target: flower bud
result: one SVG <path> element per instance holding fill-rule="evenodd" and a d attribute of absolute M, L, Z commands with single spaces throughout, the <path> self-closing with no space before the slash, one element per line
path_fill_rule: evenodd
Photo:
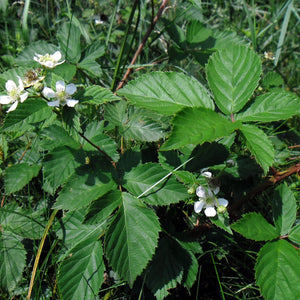
<path fill-rule="evenodd" d="M 195 194 L 195 190 L 196 191 L 194 186 L 190 187 L 188 190 L 188 194 L 192 194 L 190 195 Z"/>
<path fill-rule="evenodd" d="M 218 213 L 221 213 L 222 214 L 226 212 L 227 210 L 227 208 L 225 206 L 219 205 L 217 208 Z"/>

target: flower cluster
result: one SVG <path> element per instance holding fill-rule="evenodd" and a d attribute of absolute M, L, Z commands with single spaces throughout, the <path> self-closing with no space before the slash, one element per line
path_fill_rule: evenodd
<path fill-rule="evenodd" d="M 0 95 L 0 104 L 8 104 L 12 103 L 11 107 L 8 110 L 8 112 L 15 110 L 17 107 L 19 102 L 24 102 L 28 97 L 28 92 L 24 92 L 24 84 L 26 89 L 33 86 L 36 90 L 41 90 L 44 84 L 40 83 L 46 76 L 39 76 L 39 72 L 40 68 L 35 70 L 29 70 L 25 75 L 24 82 L 18 75 L 18 87 L 14 81 L 10 80 L 7 81 L 5 87 L 6 87 L 7 95 Z M 64 81 L 60 80 L 56 82 L 56 91 L 54 91 L 50 88 L 46 87 L 43 89 L 42 94 L 45 98 L 50 99 L 54 98 L 54 101 L 48 102 L 48 105 L 52 107 L 57 107 L 61 105 L 66 105 L 69 107 L 74 107 L 79 101 L 71 98 L 71 95 L 75 93 L 77 89 L 74 83 L 66 85 Z M 62 57 L 61 53 L 57 50 L 53 55 L 49 54 L 41 55 L 36 53 L 33 59 L 41 64 L 47 68 L 53 68 L 63 63 L 64 61 L 60 61 Z"/>
<path fill-rule="evenodd" d="M 60 52 L 61 51 L 56 51 L 55 53 L 51 55 L 47 53 L 48 54 L 43 55 L 35 53 L 34 60 L 36 61 L 45 67 L 51 69 L 65 62 L 65 60 L 61 61 L 62 56 Z"/>
<path fill-rule="evenodd" d="M 18 81 L 19 85 L 17 86 L 15 82 L 11 80 L 8 80 L 5 85 L 7 93 L 7 95 L 1 95 L 0 98 L 0 104 L 12 104 L 9 109 L 8 112 L 15 110 L 17 107 L 19 102 L 23 102 L 27 99 L 28 95 L 28 91 L 23 93 L 24 89 L 24 86 L 22 81 L 20 77 L 18 75 Z"/>
<path fill-rule="evenodd" d="M 202 185 L 198 186 L 196 190 L 196 194 L 199 198 L 199 200 L 194 203 L 194 209 L 196 213 L 200 213 L 204 208 L 204 212 L 207 217 L 212 217 L 216 216 L 217 212 L 222 213 L 226 212 L 226 208 L 228 205 L 228 200 L 227 200 L 223 198 L 217 198 L 216 195 L 219 191 L 221 189 L 217 186 L 210 186 L 206 187 Z M 205 172 L 201 174 L 208 178 L 212 178 L 212 174 L 209 172 Z"/>

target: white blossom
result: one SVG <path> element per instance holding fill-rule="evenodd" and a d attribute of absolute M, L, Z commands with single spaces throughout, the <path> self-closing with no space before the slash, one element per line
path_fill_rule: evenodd
<path fill-rule="evenodd" d="M 48 102 L 48 105 L 52 107 L 57 107 L 60 105 L 65 105 L 65 104 L 69 107 L 73 107 L 80 101 L 70 98 L 71 95 L 75 93 L 77 89 L 75 85 L 76 84 L 71 83 L 66 86 L 64 82 L 60 80 L 56 82 L 56 92 L 51 89 L 52 88 L 45 87 L 42 92 L 43 95 L 47 98 L 54 98 L 54 101 L 50 102 Z"/>
<path fill-rule="evenodd" d="M 61 51 L 57 51 L 53 54 L 52 55 L 48 53 L 44 55 L 39 54 L 35 53 L 34 60 L 38 62 L 42 65 L 46 67 L 51 69 L 65 62 L 65 60 L 61 61 L 62 56 L 60 52 Z"/>
<path fill-rule="evenodd" d="M 18 75 L 18 81 L 19 85 L 17 86 L 15 82 L 11 80 L 8 80 L 5 85 L 7 91 L 7 95 L 1 95 L 0 98 L 0 104 L 8 104 L 12 103 L 12 104 L 8 110 L 8 112 L 15 110 L 17 107 L 19 102 L 23 103 L 27 98 L 28 96 L 28 92 L 21 93 L 24 91 L 24 86 L 22 81 L 20 77 Z"/>
<path fill-rule="evenodd" d="M 226 208 L 228 205 L 228 200 L 227 200 L 223 198 L 217 198 L 216 196 L 220 190 L 219 186 L 215 186 L 209 185 L 207 187 L 201 185 L 197 187 L 196 192 L 197 197 L 198 196 L 199 200 L 194 203 L 194 210 L 196 213 L 200 213 L 204 208 L 204 212 L 207 217 L 212 217 L 216 216 L 217 212 L 222 213 L 226 212 Z M 212 176 L 213 175 L 209 172 L 204 172 L 200 175 L 206 176 L 204 177 L 211 178 Z"/>

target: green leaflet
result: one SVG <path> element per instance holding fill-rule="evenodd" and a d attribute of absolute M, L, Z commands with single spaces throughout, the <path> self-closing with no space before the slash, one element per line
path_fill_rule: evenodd
<path fill-rule="evenodd" d="M 270 224 L 266 220 L 261 214 L 255 213 L 250 213 L 243 215 L 243 217 L 239 220 L 231 225 L 232 229 L 233 229 L 241 234 L 245 237 L 256 241 L 265 241 L 272 240 L 278 237 L 279 237 L 279 235 L 275 227 Z"/>
<path fill-rule="evenodd" d="M 183 248 L 177 241 L 170 237 L 163 237 L 160 241 L 156 252 L 152 261 L 149 266 L 149 271 L 146 278 L 146 284 L 155 295 L 157 299 L 163 300 L 168 294 L 168 290 L 176 287 L 178 283 L 182 283 L 190 287 L 196 278 L 198 267 L 197 261 L 193 253 Z"/>
<path fill-rule="evenodd" d="M 165 115 L 171 115 L 178 111 L 184 107 L 205 107 L 209 109 L 214 109 L 214 105 L 206 88 L 193 78 L 180 73 L 172 72 L 153 72 L 149 74 L 146 74 L 131 82 L 123 88 L 118 91 L 118 95 L 125 96 L 132 104 L 158 112 Z"/>
<path fill-rule="evenodd" d="M 43 164 L 43 172 L 45 181 L 43 188 L 48 192 L 52 194 L 56 191 L 57 187 L 66 183 L 70 176 L 74 173 L 76 168 L 85 163 L 84 154 L 82 150 L 75 150 L 71 148 L 66 146 L 62 146 L 54 149 L 45 157 Z"/>
<path fill-rule="evenodd" d="M 189 144 L 197 145 L 206 142 L 211 142 L 218 138 L 222 137 L 227 136 L 237 129 L 241 126 L 241 122 L 231 122 L 219 114 L 209 109 L 203 108 L 185 108 L 176 115 L 173 121 L 173 130 L 167 142 L 159 149 L 163 151 L 170 150 L 182 147 Z"/>
<path fill-rule="evenodd" d="M 106 233 L 105 238 L 105 252 L 113 269 L 124 279 L 128 281 L 129 285 L 132 286 L 137 276 L 141 274 L 143 270 L 151 259 L 157 246 L 158 236 L 160 229 L 158 218 L 153 211 L 144 205 L 135 197 L 127 193 L 122 193 L 122 204 Z"/>
<path fill-rule="evenodd" d="M 214 98 L 217 105 L 223 113 L 229 115 L 232 113 L 236 113 L 242 109 L 250 98 L 258 84 L 261 72 L 261 64 L 259 56 L 246 46 L 232 44 L 225 49 L 215 52 L 210 58 L 206 69 L 209 85 L 214 95 Z"/>
<path fill-rule="evenodd" d="M 22 277 L 23 270 L 25 266 L 26 262 L 26 251 L 18 236 L 11 232 L 7 231 L 1 231 L 0 234 L 0 287 L 5 290 L 10 292 L 14 290 L 17 286 Z"/>
<path fill-rule="evenodd" d="M 133 169 L 129 172 L 125 174 L 124 179 L 124 186 L 126 189 L 137 197 L 139 196 L 158 182 L 163 178 L 169 173 L 157 164 L 151 163 L 146 163 L 148 164 L 141 165 Z M 176 203 L 188 197 L 187 191 L 185 187 L 181 184 L 172 176 L 172 177 L 167 178 L 158 184 L 150 190 L 144 195 L 140 198 L 146 203 L 156 205 L 167 205 L 171 203 Z"/>
<path fill-rule="evenodd" d="M 269 170 L 269 167 L 273 164 L 274 160 L 275 154 L 274 148 L 271 142 L 268 138 L 266 134 L 261 130 L 255 126 L 251 125 L 243 125 L 240 129 L 246 141 L 246 144 L 252 154 L 253 154 L 265 173 Z"/>
<path fill-rule="evenodd" d="M 282 120 L 287 119 L 295 115 L 300 113 L 300 99 L 294 94 L 282 91 L 284 92 L 272 92 L 258 96 L 255 100 L 253 104 L 244 112 L 236 115 L 236 119 L 245 122 L 254 121 L 269 122 Z"/>
<path fill-rule="evenodd" d="M 295 226 L 291 229 L 291 230 L 289 234 L 289 239 L 294 242 L 298 244 L 299 246 L 300 244 L 300 224 L 299 224 Z"/>
<path fill-rule="evenodd" d="M 22 163 L 20 164 L 16 164 L 6 169 L 5 178 L 5 192 L 8 194 L 13 193 L 21 189 L 27 184 L 31 181 L 31 179 L 37 176 L 41 168 L 41 165 L 30 165 L 26 163 Z"/>
<path fill-rule="evenodd" d="M 296 219 L 297 208 L 296 205 L 296 200 L 292 191 L 285 185 L 281 183 L 275 190 L 272 196 L 273 208 L 273 216 L 275 225 L 280 235 L 283 236 L 289 232 Z"/>
<path fill-rule="evenodd" d="M 105 267 L 102 256 L 103 256 L 103 252 L 101 242 L 92 238 L 93 239 L 86 239 L 71 249 L 71 255 L 63 261 L 59 269 L 58 286 L 64 300 L 83 300 L 81 299 L 91 300 L 95 299 L 104 280 L 103 274 L 105 269 Z"/>
<path fill-rule="evenodd" d="M 12 132 L 17 132 L 22 133 L 34 129 L 34 124 L 45 120 L 49 118 L 52 114 L 52 110 L 47 104 L 45 100 L 39 99 L 27 99 L 26 101 L 18 105 L 17 109 L 7 114 L 4 123 L 3 128 L 2 126 L 1 131 Z"/>
<path fill-rule="evenodd" d="M 256 273 L 255 273 L 258 286 L 260 287 L 262 295 L 264 296 L 266 300 L 281 300 L 283 299 L 296 300 L 300 299 L 300 263 L 299 254 L 296 249 L 285 240 L 279 240 L 277 241 L 267 243 L 259 252 L 255 269 Z"/>
<path fill-rule="evenodd" d="M 92 201 L 97 199 L 116 187 L 116 183 L 111 179 L 111 174 L 103 169 L 93 160 L 89 165 L 83 166 L 77 169 L 71 177 L 63 188 L 58 197 L 54 206 L 54 208 L 59 209 L 65 209 L 72 210 L 80 208 L 87 205 Z"/>
<path fill-rule="evenodd" d="M 74 22 L 70 23 L 71 22 L 65 22 L 60 29 L 57 34 L 57 36 L 60 46 L 61 50 L 64 52 L 66 60 L 72 63 L 77 63 L 80 59 L 81 55 L 81 51 L 80 40 L 81 33 L 80 29 L 76 26 Z"/>

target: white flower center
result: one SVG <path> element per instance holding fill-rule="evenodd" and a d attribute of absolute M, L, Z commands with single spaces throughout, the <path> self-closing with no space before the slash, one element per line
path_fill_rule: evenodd
<path fill-rule="evenodd" d="M 45 62 L 50 61 L 54 63 L 57 61 L 51 56 L 53 55 L 51 55 L 47 53 L 47 54 L 44 55 L 40 57 L 40 62 Z"/>
<path fill-rule="evenodd" d="M 18 89 L 14 89 L 12 90 L 8 93 L 11 98 L 15 101 L 19 98 L 20 94 L 20 91 Z"/>

